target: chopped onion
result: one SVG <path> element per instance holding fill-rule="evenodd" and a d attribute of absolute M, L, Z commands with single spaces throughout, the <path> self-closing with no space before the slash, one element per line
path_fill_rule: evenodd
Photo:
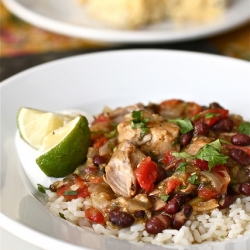
<path fill-rule="evenodd" d="M 203 171 L 201 171 L 201 175 L 205 176 L 207 180 L 211 181 L 211 183 L 218 193 L 225 194 L 227 190 L 227 186 L 230 181 L 230 177 L 226 171 L 222 173 L 225 175 L 224 177 L 218 174 L 218 173 Z"/>
<path fill-rule="evenodd" d="M 214 199 L 210 199 L 210 200 L 203 202 L 199 202 L 196 204 L 192 206 L 194 211 L 197 211 L 202 212 L 211 210 L 219 206 L 216 200 Z"/>
<path fill-rule="evenodd" d="M 104 156 L 110 154 L 112 149 L 111 149 L 110 145 L 113 145 L 116 139 L 114 138 L 111 139 L 104 144 L 104 145 L 99 148 L 99 154 L 100 156 Z"/>

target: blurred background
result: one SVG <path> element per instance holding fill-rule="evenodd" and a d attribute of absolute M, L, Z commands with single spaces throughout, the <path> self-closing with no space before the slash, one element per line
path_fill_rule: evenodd
<path fill-rule="evenodd" d="M 248 61 L 250 60 L 250 25 L 249 21 L 242 24 L 226 32 L 208 37 L 192 39 L 188 41 L 166 42 L 157 43 L 153 42 L 149 43 L 125 43 L 113 44 L 94 41 L 71 37 L 54 33 L 37 27 L 22 20 L 12 13 L 0 2 L 1 13 L 0 14 L 0 42 L 1 46 L 0 51 L 0 79 L 1 81 L 23 70 L 49 61 L 74 55 L 84 54 L 98 51 L 102 51 L 133 48 L 152 48 L 169 49 L 193 51 L 221 55 Z M 250 7 L 250 1 L 248 6 Z M 249 10 L 250 17 L 250 8 Z"/>

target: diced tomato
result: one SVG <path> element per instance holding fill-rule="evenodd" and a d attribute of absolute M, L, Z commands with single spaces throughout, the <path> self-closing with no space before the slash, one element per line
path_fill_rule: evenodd
<path fill-rule="evenodd" d="M 194 102 L 187 102 L 186 104 L 185 113 L 185 117 L 191 117 L 196 115 L 202 111 L 202 107 Z"/>
<path fill-rule="evenodd" d="M 94 143 L 93 146 L 94 148 L 98 149 L 106 143 L 109 139 L 103 136 L 103 137 L 98 138 Z"/>
<path fill-rule="evenodd" d="M 164 163 L 168 165 L 170 165 L 176 162 L 178 160 L 172 155 L 173 154 L 171 153 L 175 151 L 170 150 L 166 152 L 163 160 L 161 161 Z"/>
<path fill-rule="evenodd" d="M 90 194 L 88 190 L 88 188 L 89 187 L 85 186 L 83 187 L 82 187 L 77 190 L 77 194 L 75 198 L 73 199 L 79 198 L 80 197 L 85 198 L 89 196 L 90 196 Z"/>
<path fill-rule="evenodd" d="M 199 190 L 198 191 L 198 197 L 202 198 L 206 200 L 208 200 L 213 198 L 219 193 L 214 189 L 210 189 L 203 187 L 205 188 L 203 188 Z"/>
<path fill-rule="evenodd" d="M 199 167 L 201 171 L 204 171 L 209 169 L 208 166 L 208 161 L 203 160 L 199 159 L 195 159 L 194 162 L 195 165 Z"/>
<path fill-rule="evenodd" d="M 70 188 L 72 184 L 67 184 L 65 185 L 64 185 L 59 188 L 58 188 L 57 192 L 57 196 L 63 196 L 66 190 L 70 190 Z"/>
<path fill-rule="evenodd" d="M 166 185 L 166 189 L 165 193 L 168 194 L 169 194 L 175 190 L 175 189 L 180 187 L 182 185 L 182 181 L 178 179 L 172 178 L 171 178 L 167 181 Z"/>
<path fill-rule="evenodd" d="M 75 180 L 70 181 L 67 183 L 63 185 L 57 190 L 57 194 L 58 196 L 62 196 L 63 195 L 66 200 L 70 200 L 79 198 L 80 197 L 87 198 L 90 194 L 87 187 L 84 182 L 80 177 L 76 175 L 74 179 Z M 76 185 L 77 189 L 71 190 L 71 186 L 74 186 L 72 185 Z"/>
<path fill-rule="evenodd" d="M 89 207 L 89 208 L 85 210 L 85 214 L 86 218 L 92 221 L 93 222 L 101 224 L 105 224 L 105 220 L 103 215 L 101 211 L 96 208 L 95 208 L 93 206 Z"/>
<path fill-rule="evenodd" d="M 147 192 L 148 193 L 153 190 L 154 186 L 154 182 L 155 182 L 158 176 L 157 166 L 156 163 L 151 160 L 151 157 L 148 156 L 140 162 L 139 166 L 137 168 L 134 172 L 136 178 L 141 188 Z"/>
<path fill-rule="evenodd" d="M 93 125 L 101 122 L 105 122 L 110 123 L 110 118 L 104 114 L 101 114 L 97 117 L 96 117 L 92 124 Z"/>
<path fill-rule="evenodd" d="M 202 121 L 211 127 L 213 125 L 218 121 L 223 118 L 224 118 L 228 117 L 229 111 L 224 109 L 216 108 L 214 109 L 208 109 L 201 112 L 194 116 L 193 119 L 194 122 L 198 121 Z"/>
<path fill-rule="evenodd" d="M 211 172 L 214 172 L 219 174 L 224 177 L 225 176 L 224 172 L 228 173 L 229 175 L 229 171 L 226 165 L 222 164 L 218 164 L 220 165 L 216 165 L 211 168 Z M 209 170 L 208 166 L 208 162 L 204 160 L 198 159 L 196 159 L 193 161 L 195 165 L 199 167 L 201 171 L 207 171 Z"/>
<path fill-rule="evenodd" d="M 213 172 L 217 173 L 223 177 L 227 176 L 229 173 L 229 171 L 226 165 L 222 164 L 218 164 L 220 165 L 217 165 L 213 167 L 212 166 L 211 172 Z"/>

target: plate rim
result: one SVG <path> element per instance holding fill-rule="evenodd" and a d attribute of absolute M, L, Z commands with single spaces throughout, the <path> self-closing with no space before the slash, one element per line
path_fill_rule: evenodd
<path fill-rule="evenodd" d="M 134 53 L 159 53 L 157 52 L 167 53 L 178 56 L 191 56 L 193 55 L 198 58 L 204 57 L 208 59 L 209 58 L 216 60 L 228 61 L 226 62 L 229 63 L 236 63 L 241 64 L 245 66 L 250 66 L 249 62 L 245 60 L 237 58 L 229 57 L 219 54 L 213 54 L 202 52 L 195 51 L 179 50 L 174 49 L 152 48 L 123 48 L 125 49 L 120 48 L 122 49 L 96 51 L 85 53 L 87 54 L 82 54 L 74 55 L 67 57 L 56 59 L 52 61 L 42 63 L 31 67 L 15 74 L 7 78 L 2 81 L 0 81 L 0 88 L 1 88 L 14 78 L 18 77 L 21 75 L 29 73 L 29 71 L 39 70 L 39 68 L 48 67 L 55 64 L 62 63 L 69 61 L 75 60 L 78 58 L 85 57 L 83 58 L 97 56 L 101 55 L 105 56 L 105 54 L 129 53 L 131 52 Z"/>
<path fill-rule="evenodd" d="M 174 54 L 178 56 L 187 56 L 194 55 L 199 58 L 204 57 L 217 60 L 222 60 L 228 63 L 239 63 L 248 67 L 250 65 L 245 61 L 239 59 L 229 58 L 223 56 L 217 55 L 213 55 L 199 52 L 181 51 L 172 50 L 158 49 L 126 49 L 124 50 L 106 51 L 89 53 L 87 54 L 73 56 L 61 59 L 56 60 L 51 62 L 44 63 L 40 65 L 31 68 L 17 74 L 1 82 L 0 86 L 0 90 L 5 86 L 9 85 L 12 81 L 16 81 L 15 77 L 16 78 L 20 77 L 25 74 L 28 74 L 33 71 L 39 70 L 43 67 L 50 67 L 51 64 L 57 64 L 62 62 L 71 61 L 81 57 L 89 57 L 98 56 L 101 54 L 109 54 L 126 53 L 130 51 L 134 53 L 143 53 L 148 52 L 153 53 L 157 52 L 158 53 L 164 52 Z M 0 211 L 1 225 L 2 227 L 11 232 L 10 229 L 10 222 L 15 224 L 21 229 L 26 228 L 34 233 L 45 239 L 49 236 L 36 231 L 18 222 L 7 216 Z M 50 237 L 50 239 L 55 243 L 61 244 L 67 247 L 64 250 L 68 249 L 68 243 L 63 242 L 60 240 Z M 73 249 L 85 249 L 80 247 L 72 244 Z M 30 235 L 26 237 L 30 242 Z M 3 221 L 8 223 L 9 225 L 4 224 Z M 19 237 L 21 235 L 15 235 Z"/>
<path fill-rule="evenodd" d="M 244 24 L 250 20 L 250 15 L 242 15 L 233 23 L 229 25 L 224 25 L 216 27 L 212 26 L 208 26 L 206 29 L 200 28 L 190 33 L 185 33 L 181 35 L 170 33 L 164 32 L 160 32 L 156 37 L 156 34 L 148 35 L 147 31 L 143 30 L 135 31 L 124 31 L 113 29 L 108 30 L 98 29 L 91 29 L 93 28 L 79 26 L 56 20 L 49 17 L 46 17 L 29 9 L 24 6 L 17 0 L 2 0 L 3 4 L 12 12 L 20 18 L 27 22 L 45 30 L 51 31 L 59 34 L 87 40 L 108 43 L 122 44 L 123 43 L 149 43 L 153 42 L 157 43 L 170 42 L 186 41 L 193 40 L 199 38 L 203 38 L 226 32 Z"/>

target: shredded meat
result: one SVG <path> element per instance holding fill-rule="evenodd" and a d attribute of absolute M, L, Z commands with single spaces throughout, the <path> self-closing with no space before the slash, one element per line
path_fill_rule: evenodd
<path fill-rule="evenodd" d="M 106 175 L 104 179 L 110 186 L 115 193 L 120 196 L 128 197 L 132 197 L 136 194 L 137 190 L 137 186 L 136 179 L 134 175 L 134 171 L 143 158 L 147 157 L 130 142 L 126 140 L 120 143 L 117 149 L 112 156 L 108 164 L 105 168 Z"/>
<path fill-rule="evenodd" d="M 138 147 L 141 151 L 147 155 L 153 153 L 158 159 L 162 157 L 167 151 L 171 150 L 180 151 L 180 144 L 176 143 L 180 135 L 180 131 L 179 127 L 175 124 L 164 121 L 162 117 L 157 115 L 148 113 L 149 112 L 144 111 L 144 117 L 149 118 L 149 122 L 147 124 L 148 129 L 149 127 L 149 132 L 140 139 L 141 128 L 133 129 L 130 123 L 131 117 L 127 117 L 126 121 L 119 124 L 117 128 L 118 132 L 118 141 L 120 142 L 124 140 L 128 140 Z"/>

